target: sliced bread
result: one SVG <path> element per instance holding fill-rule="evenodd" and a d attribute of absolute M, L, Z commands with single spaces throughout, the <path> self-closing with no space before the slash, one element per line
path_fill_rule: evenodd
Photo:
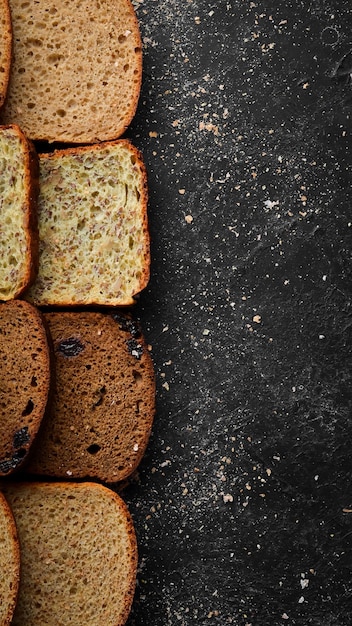
<path fill-rule="evenodd" d="M 109 483 L 120 481 L 128 477 L 137 467 L 146 449 L 153 421 L 155 409 L 155 383 L 152 359 L 136 323 L 117 313 L 111 315 L 91 312 L 53 312 L 44 314 L 53 340 L 56 363 L 56 387 L 51 408 L 41 429 L 26 468 L 29 473 L 60 478 L 94 478 Z"/>
<path fill-rule="evenodd" d="M 4 496 L 0 492 L 0 590 L 0 626 L 8 626 L 11 622 L 16 603 L 19 585 L 20 569 L 20 557 L 19 544 L 16 526 L 11 510 Z"/>
<path fill-rule="evenodd" d="M 18 123 L 31 140 L 47 140 L 51 142 L 90 143 L 118 138 L 124 133 L 135 113 L 140 93 L 142 69 L 142 48 L 138 22 L 130 0 L 73 0 L 62 2 L 54 0 L 9 0 L 13 27 L 13 57 L 7 98 L 2 111 L 3 123 Z"/>
<path fill-rule="evenodd" d="M 121 626 L 125 623 L 132 603 L 135 586 L 137 558 L 137 544 L 132 520 L 124 501 L 111 490 L 95 483 L 9 483 L 3 486 L 5 496 L 9 503 L 16 522 L 21 548 L 21 565 L 20 588 L 12 626 L 82 626 Z"/>
<path fill-rule="evenodd" d="M 6 96 L 10 72 L 12 56 L 12 28 L 10 10 L 8 0 L 0 0 L 0 107 L 1 109 Z"/>
<path fill-rule="evenodd" d="M 65 306 L 94 304 L 101 305 L 132 305 L 135 297 L 146 285 L 149 279 L 150 263 L 149 236 L 147 218 L 147 190 L 146 171 L 140 152 L 126 139 L 97 145 L 73 148 L 40 155 L 40 188 L 38 210 L 40 249 L 38 277 L 25 297 L 37 305 Z"/>
<path fill-rule="evenodd" d="M 6 476 L 14 472 L 25 460 L 38 430 L 45 412 L 49 395 L 51 370 L 50 359 L 50 349 L 43 319 L 41 313 L 29 303 L 21 300 L 14 300 L 0 304 L 0 476 Z"/>
<path fill-rule="evenodd" d="M 4 301 L 20 296 L 27 287 L 33 282 L 38 270 L 38 243 L 37 204 L 39 169 L 37 156 L 31 142 L 27 140 L 21 129 L 15 125 L 0 127 L 0 250 L 1 254 L 0 271 L 0 300 Z"/>

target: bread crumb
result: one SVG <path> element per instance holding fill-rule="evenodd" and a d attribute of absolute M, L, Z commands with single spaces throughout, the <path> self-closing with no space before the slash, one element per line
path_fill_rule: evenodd
<path fill-rule="evenodd" d="M 193 216 L 191 215 L 186 215 L 185 217 L 185 221 L 189 224 L 193 222 Z"/>

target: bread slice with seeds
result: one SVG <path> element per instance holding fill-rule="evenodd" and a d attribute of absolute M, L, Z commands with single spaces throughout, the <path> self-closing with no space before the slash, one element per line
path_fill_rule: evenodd
<path fill-rule="evenodd" d="M 4 301 L 18 297 L 30 286 L 36 276 L 38 268 L 38 245 L 37 204 L 39 171 L 38 160 L 33 144 L 27 140 L 21 129 L 16 125 L 0 126 L 0 258 L 0 300 Z"/>
<path fill-rule="evenodd" d="M 5 496 L 10 505 L 16 522 L 21 548 L 21 572 L 19 593 L 12 626 L 72 626 L 123 626 L 127 619 L 133 598 L 136 580 L 137 546 L 133 523 L 127 507 L 121 498 L 110 489 L 95 483 L 12 483 L 2 486 Z"/>
<path fill-rule="evenodd" d="M 0 578 L 0 626 L 10 626 L 17 599 L 19 585 L 20 569 L 20 553 L 18 535 L 14 519 L 10 508 L 4 496 L 0 492 L 0 569 L 1 573 Z"/>
<path fill-rule="evenodd" d="M 42 315 L 34 306 L 27 302 L 19 300 L 13 300 L 0 304 L 0 476 L 8 476 L 18 469 L 25 460 L 43 419 L 49 397 L 51 374 L 50 351 L 49 342 Z"/>
<path fill-rule="evenodd" d="M 123 480 L 135 471 L 146 449 L 153 421 L 155 409 L 155 380 L 152 360 L 138 325 L 127 317 L 119 313 L 106 314 L 95 312 L 53 312 L 45 314 L 54 345 L 56 369 L 56 385 L 52 406 L 41 429 L 26 468 L 28 473 L 59 478 L 92 478 L 111 483 Z"/>
<path fill-rule="evenodd" d="M 12 54 L 12 27 L 10 11 L 8 0 L 0 0 L 0 79 L 0 109 L 2 106 L 6 96 L 11 66 Z"/>
<path fill-rule="evenodd" d="M 13 34 L 13 56 L 7 97 L 2 112 L 2 123 L 17 123 L 31 140 L 46 140 L 50 142 L 91 143 L 119 138 L 124 133 L 135 113 L 140 93 L 142 70 L 142 46 L 137 18 L 131 0 L 74 0 L 58 2 L 54 0 L 9 0 L 11 10 Z"/>
<path fill-rule="evenodd" d="M 25 297 L 36 305 L 66 306 L 91 304 L 121 306 L 133 304 L 136 296 L 148 284 L 150 267 L 150 245 L 147 216 L 147 183 L 145 166 L 140 152 L 126 139 L 96 145 L 58 150 L 53 153 L 40 155 L 40 189 L 38 205 L 39 237 L 39 269 L 37 279 Z"/>

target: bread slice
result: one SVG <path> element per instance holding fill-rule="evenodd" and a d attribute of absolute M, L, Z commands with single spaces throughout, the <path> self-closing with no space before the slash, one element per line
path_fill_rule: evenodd
<path fill-rule="evenodd" d="M 94 304 L 103 305 L 129 305 L 134 303 L 134 297 L 148 284 L 150 267 L 150 247 L 147 217 L 147 186 L 145 165 L 138 150 L 127 139 L 97 145 L 73 148 L 40 155 L 40 188 L 38 209 L 40 248 L 38 277 L 25 297 L 37 305 L 65 306 Z"/>
<path fill-rule="evenodd" d="M 14 125 L 0 127 L 0 250 L 1 254 L 0 271 L 0 300 L 5 301 L 20 296 L 33 281 L 38 271 L 38 245 L 37 204 L 39 169 L 37 156 L 31 142 L 27 140 L 20 128 Z"/>
<path fill-rule="evenodd" d="M 11 622 L 16 603 L 19 585 L 20 569 L 20 554 L 18 537 L 15 522 L 9 506 L 4 496 L 0 492 L 0 596 L 0 626 L 8 626 Z"/>
<path fill-rule="evenodd" d="M 51 142 L 90 143 L 118 138 L 124 133 L 135 113 L 140 93 L 142 70 L 142 46 L 137 18 L 130 0 L 74 0 L 58 2 L 54 0 L 9 0 L 13 27 L 13 57 L 7 98 L 2 113 L 3 123 L 18 123 L 31 140 L 47 140 Z"/>
<path fill-rule="evenodd" d="M 60 478 L 94 478 L 109 483 L 121 481 L 135 471 L 146 449 L 153 421 L 155 409 L 155 380 L 152 360 L 144 340 L 136 323 L 117 313 L 111 315 L 91 312 L 54 312 L 45 314 L 53 341 L 56 363 L 56 388 L 51 408 L 39 434 L 26 468 L 29 473 Z"/>
<path fill-rule="evenodd" d="M 6 476 L 14 472 L 24 461 L 36 435 L 45 412 L 49 395 L 51 370 L 49 344 L 42 316 L 38 310 L 27 302 L 19 300 L 13 300 L 8 302 L 0 304 L 0 476 Z"/>
<path fill-rule="evenodd" d="M 10 72 L 12 55 L 12 28 L 10 10 L 8 0 L 0 0 L 0 107 L 1 109 L 6 96 Z"/>
<path fill-rule="evenodd" d="M 21 548 L 21 571 L 19 595 L 12 626 L 73 626 L 122 626 L 128 617 L 134 593 L 137 561 L 137 547 L 135 533 L 131 517 L 125 504 L 112 490 L 94 483 L 7 483 L 3 488 L 16 522 Z"/>

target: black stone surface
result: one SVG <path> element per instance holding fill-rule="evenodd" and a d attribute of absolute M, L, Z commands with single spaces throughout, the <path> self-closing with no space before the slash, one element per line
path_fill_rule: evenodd
<path fill-rule="evenodd" d="M 345 0 L 212 0 L 139 0 L 135 2 L 144 42 L 144 81 L 137 115 L 127 134 L 143 152 L 149 175 L 150 198 L 149 209 L 153 261 L 151 281 L 135 308 L 153 352 L 157 377 L 157 414 L 150 444 L 136 480 L 123 491 L 137 527 L 140 561 L 137 592 L 128 626 L 181 626 L 198 625 L 273 626 L 280 625 L 349 626 L 352 622 L 351 338 L 352 150 L 351 120 L 352 104 L 352 3 Z"/>

